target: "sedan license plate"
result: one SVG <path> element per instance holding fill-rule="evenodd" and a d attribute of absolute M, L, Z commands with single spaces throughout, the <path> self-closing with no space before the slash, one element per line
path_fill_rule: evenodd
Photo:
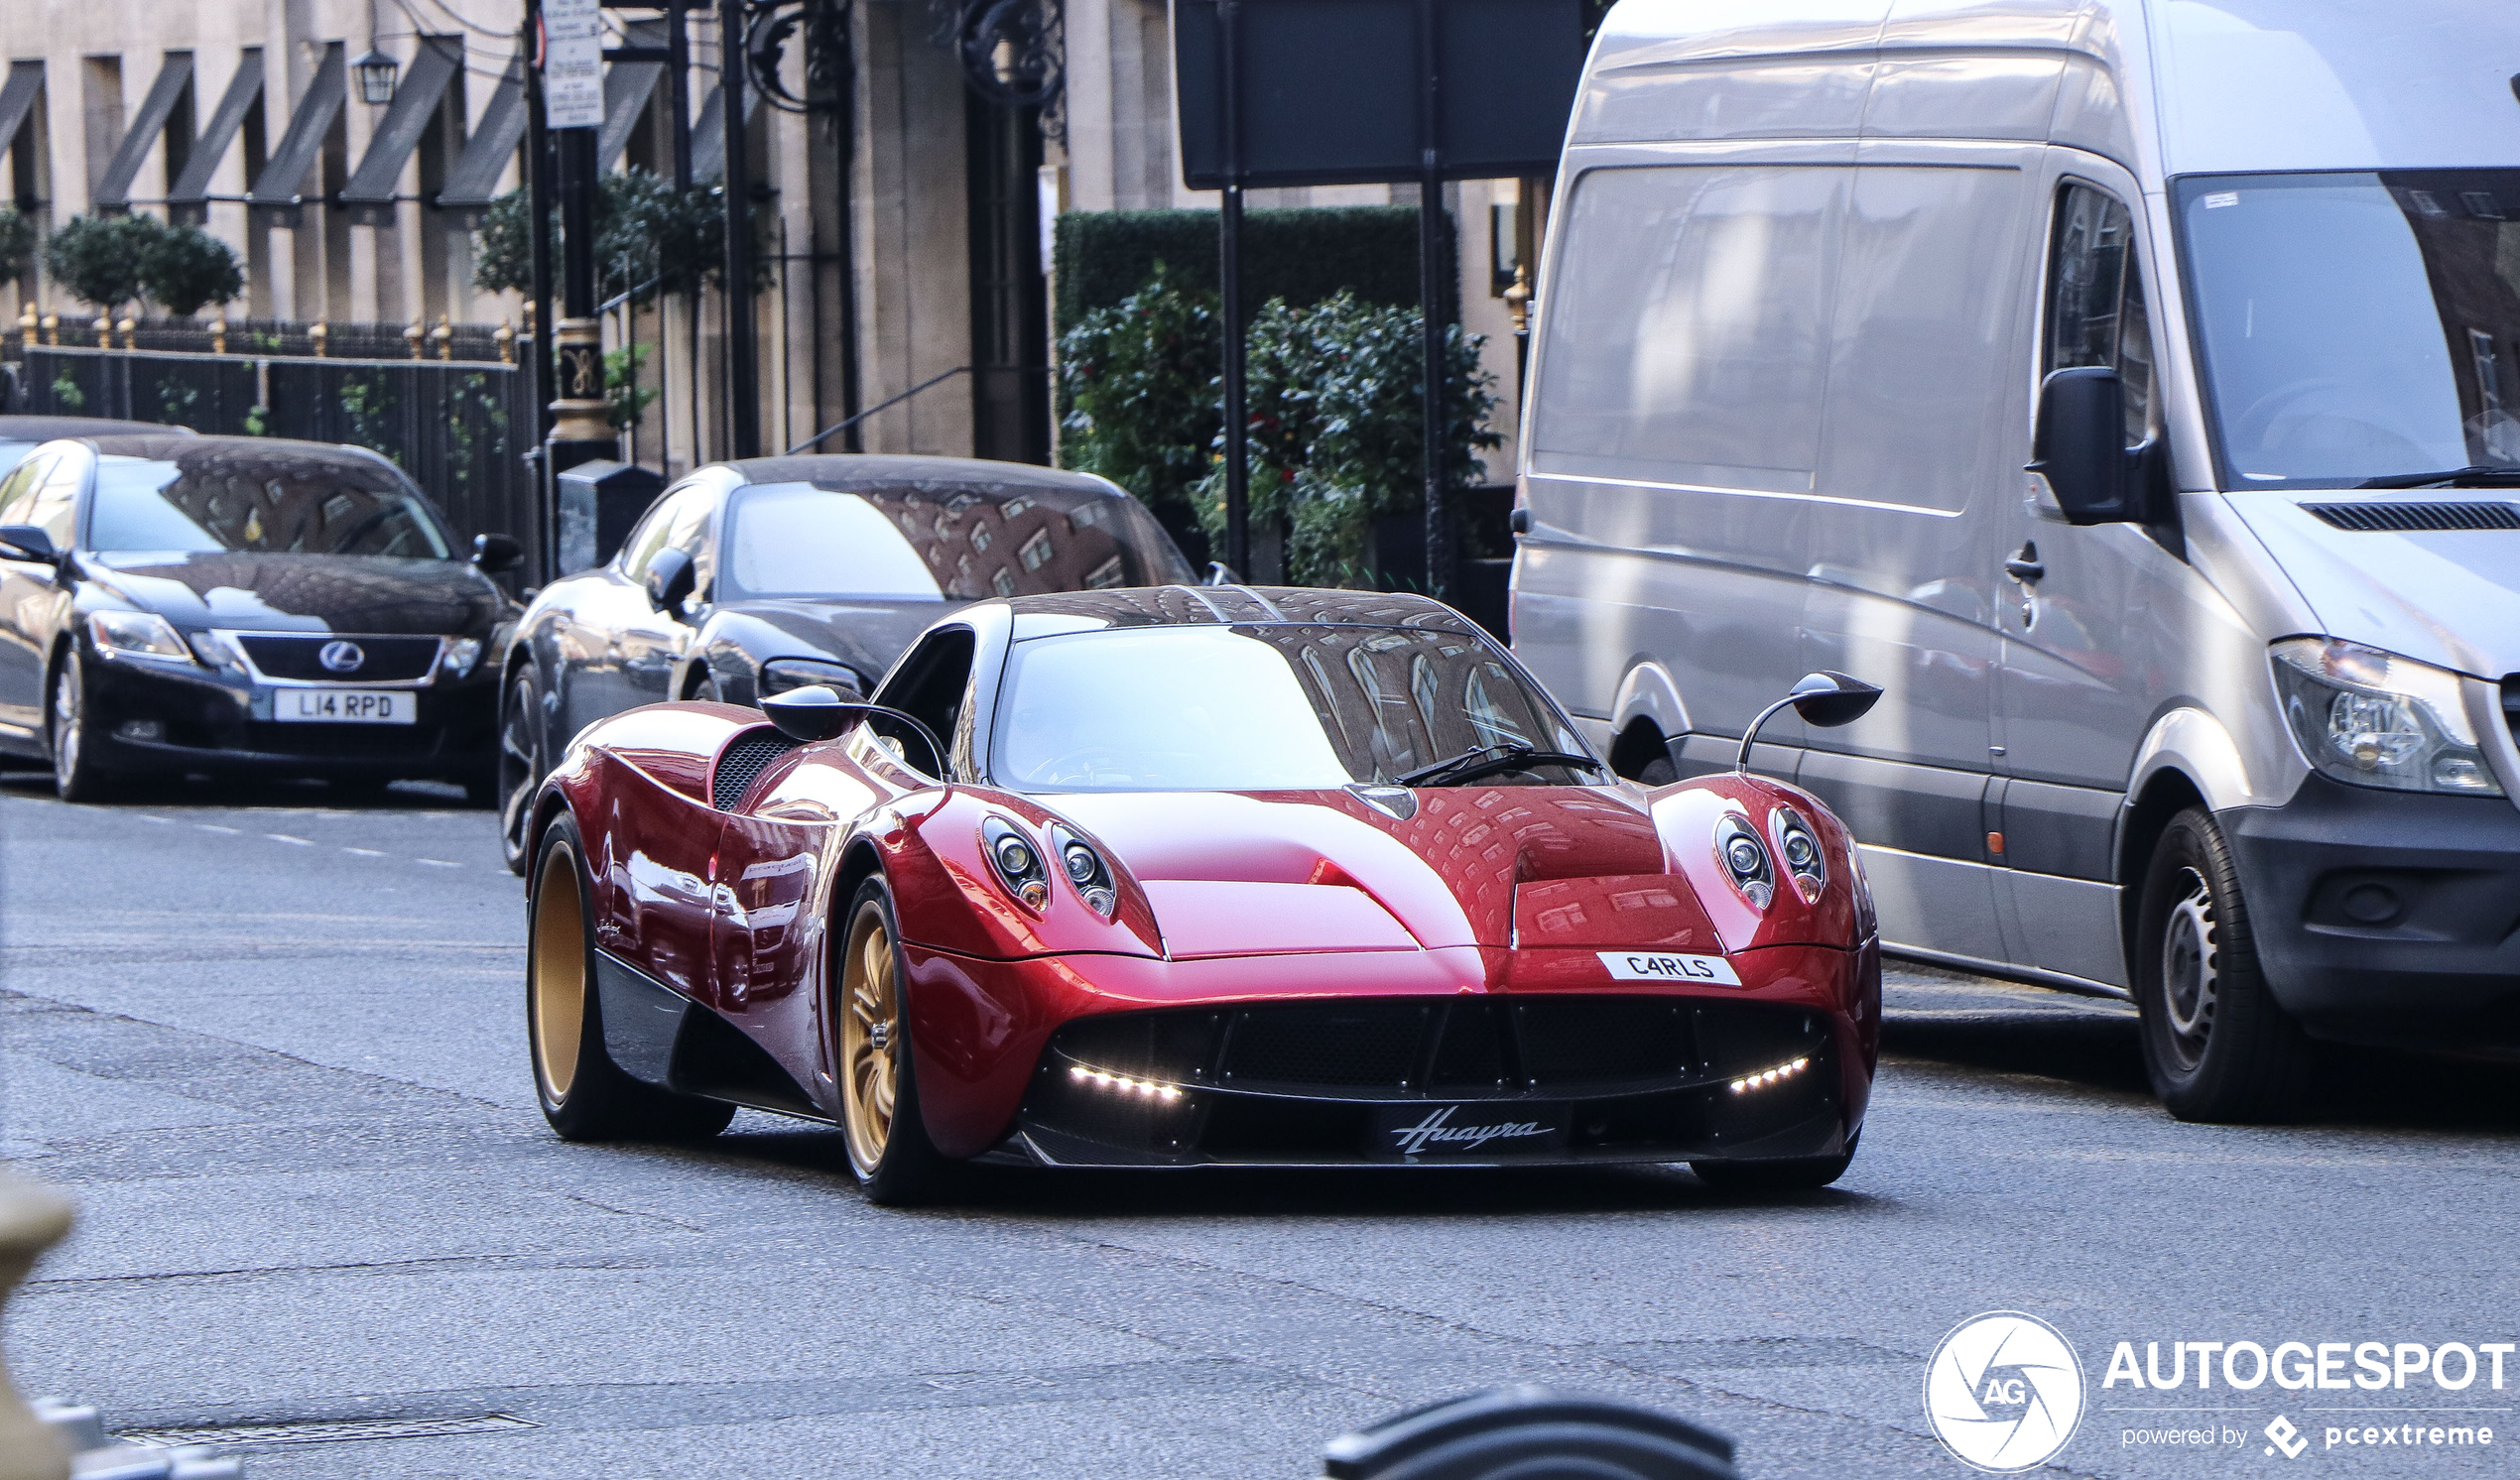
<path fill-rule="evenodd" d="M 284 688 L 273 691 L 272 719 L 283 722 L 385 724 L 414 724 L 417 719 L 417 695 L 411 691 Z"/>

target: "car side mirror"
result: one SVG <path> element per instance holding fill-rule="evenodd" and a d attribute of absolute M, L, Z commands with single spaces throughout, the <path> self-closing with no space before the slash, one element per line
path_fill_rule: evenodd
<path fill-rule="evenodd" d="M 689 553 L 669 547 L 660 551 L 649 560 L 643 585 L 653 607 L 662 611 L 675 612 L 695 588 L 696 566 Z"/>
<path fill-rule="evenodd" d="M 2068 522 L 2078 526 L 2139 521 L 2144 517 L 2134 498 L 2136 450 L 2124 446 L 2124 390 L 2117 371 L 2104 367 L 2077 367 L 2052 371 L 2042 384 L 2034 431 L 2033 459 L 2025 469 L 2044 476 Z"/>
<path fill-rule="evenodd" d="M 762 696 L 761 709 L 780 732 L 805 744 L 828 740 L 843 734 L 860 721 L 879 716 L 904 724 L 930 749 L 932 765 L 929 774 L 942 776 L 947 751 L 932 729 L 916 717 L 898 709 L 845 695 L 826 685 L 817 684 Z"/>
<path fill-rule="evenodd" d="M 58 564 L 62 555 L 54 545 L 48 532 L 39 526 L 25 525 L 0 526 L 0 551 L 9 558 L 45 563 Z"/>
<path fill-rule="evenodd" d="M 516 568 L 523 560 L 524 549 L 520 542 L 503 534 L 481 534 L 474 537 L 470 562 L 485 573 L 494 575 Z"/>
<path fill-rule="evenodd" d="M 1757 733 L 1767 720 L 1790 705 L 1806 723 L 1821 727 L 1835 727 L 1848 724 L 1868 713 L 1883 691 L 1877 686 L 1834 671 L 1816 671 L 1799 679 L 1785 696 L 1761 710 L 1748 726 L 1740 744 L 1735 770 L 1747 773 Z"/>

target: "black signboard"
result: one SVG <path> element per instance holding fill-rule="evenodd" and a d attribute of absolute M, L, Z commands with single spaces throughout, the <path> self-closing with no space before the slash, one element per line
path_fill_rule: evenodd
<path fill-rule="evenodd" d="M 1191 187 L 1211 190 L 1226 185 L 1224 106 L 1229 89 L 1240 98 L 1239 184 L 1247 187 L 1351 184 L 1543 176 L 1555 172 L 1585 54 L 1583 0 L 1235 0 L 1235 87 L 1224 86 L 1218 0 L 1175 0 L 1174 28 L 1181 158 Z M 1433 24 L 1434 107 L 1426 107 L 1426 21 Z M 1425 138 L 1431 110 L 1437 137 Z"/>

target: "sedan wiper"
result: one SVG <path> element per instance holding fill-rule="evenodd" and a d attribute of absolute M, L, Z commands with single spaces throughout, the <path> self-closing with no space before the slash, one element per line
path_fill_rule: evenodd
<path fill-rule="evenodd" d="M 1398 784 L 1410 787 L 1453 785 L 1503 771 L 1530 770 L 1549 765 L 1561 765 L 1593 772 L 1607 771 L 1605 765 L 1590 757 L 1540 749 L 1522 742 L 1480 748 L 1398 776 Z"/>
<path fill-rule="evenodd" d="M 2472 465 L 2453 470 L 2390 475 L 2363 480 L 2354 486 L 2360 489 L 2414 489 L 2459 485 L 2474 486 L 2520 486 L 2520 466 L 2509 464 Z"/>

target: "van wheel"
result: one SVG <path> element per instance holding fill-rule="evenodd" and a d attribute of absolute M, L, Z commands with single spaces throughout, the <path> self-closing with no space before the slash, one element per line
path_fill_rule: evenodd
<path fill-rule="evenodd" d="M 2205 809 L 2192 806 L 2173 817 L 2153 853 L 2141 895 L 2133 965 L 2145 1062 L 2156 1094 L 2176 1118 L 2197 1123 L 2255 1123 L 2283 1120 L 2297 1112 L 2306 1094 L 2315 1052 L 2309 1038 L 2275 1000 L 2258 965 L 2249 917 L 2226 841 Z"/>

